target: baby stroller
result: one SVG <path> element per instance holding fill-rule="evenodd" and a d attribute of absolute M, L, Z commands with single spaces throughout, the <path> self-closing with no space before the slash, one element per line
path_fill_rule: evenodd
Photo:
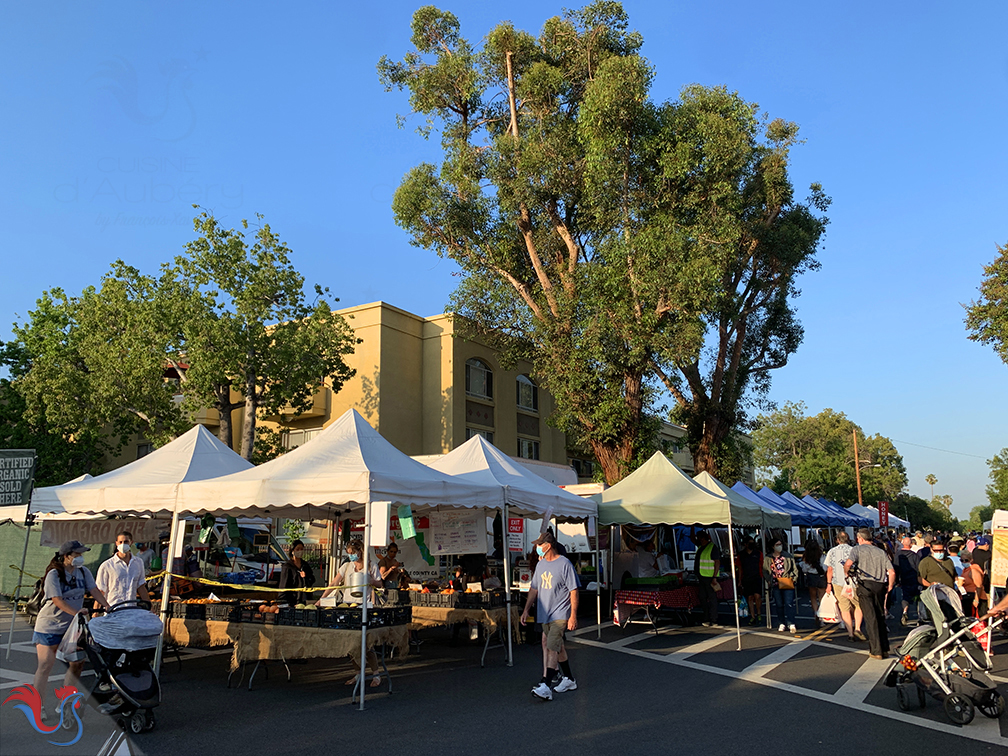
<path fill-rule="evenodd" d="M 933 584 L 921 593 L 919 600 L 925 605 L 930 623 L 913 629 L 899 649 L 900 659 L 894 663 L 886 679 L 886 684 L 896 689 L 898 706 L 905 711 L 911 709 L 911 692 L 915 689 L 919 706 L 924 708 L 927 694 L 942 702 L 947 716 L 954 724 L 965 725 L 973 720 L 976 709 L 989 718 L 999 718 L 1005 711 L 1005 700 L 992 679 L 986 674 L 991 668 L 991 661 L 971 629 L 978 621 L 964 616 L 960 599 L 956 590 L 940 584 Z"/>
<path fill-rule="evenodd" d="M 159 637 L 164 629 L 161 620 L 150 612 L 149 602 L 130 601 L 113 606 L 107 614 L 95 617 L 88 622 L 79 614 L 82 627 L 78 644 L 86 652 L 97 678 L 90 694 L 97 704 L 100 712 L 118 718 L 119 725 L 135 734 L 152 730 L 156 724 L 152 709 L 159 705 L 161 697 L 159 681 L 151 666 Z"/>

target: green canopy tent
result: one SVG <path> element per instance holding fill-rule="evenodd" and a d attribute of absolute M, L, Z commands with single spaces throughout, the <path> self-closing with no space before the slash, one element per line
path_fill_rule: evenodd
<path fill-rule="evenodd" d="M 734 592 L 736 584 L 734 544 L 730 534 L 733 526 L 762 526 L 764 516 L 760 507 L 754 503 L 709 490 L 698 484 L 660 452 L 656 452 L 647 462 L 620 482 L 593 497 L 599 504 L 598 523 L 606 525 L 645 525 L 723 526 L 729 528 L 729 546 Z M 738 649 L 741 650 L 741 634 L 737 600 L 735 610 Z"/>

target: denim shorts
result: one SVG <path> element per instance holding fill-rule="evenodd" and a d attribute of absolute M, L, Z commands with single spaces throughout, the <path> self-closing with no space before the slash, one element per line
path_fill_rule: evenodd
<path fill-rule="evenodd" d="M 62 640 L 65 633 L 47 633 L 33 632 L 32 645 L 58 646 Z"/>

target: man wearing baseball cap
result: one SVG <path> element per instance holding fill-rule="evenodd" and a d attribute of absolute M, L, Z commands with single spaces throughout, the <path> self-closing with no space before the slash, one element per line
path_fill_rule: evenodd
<path fill-rule="evenodd" d="M 577 684 L 571 672 L 564 642 L 564 631 L 574 631 L 577 627 L 577 611 L 578 605 L 577 582 L 571 561 L 560 556 L 553 533 L 547 530 L 534 542 L 539 559 L 532 580 L 527 602 L 520 619 L 522 626 L 527 622 L 532 605 L 536 601 L 536 617 L 542 627 L 543 668 L 544 672 L 541 680 L 532 690 L 533 695 L 543 700 L 552 700 L 553 693 L 577 690 Z"/>

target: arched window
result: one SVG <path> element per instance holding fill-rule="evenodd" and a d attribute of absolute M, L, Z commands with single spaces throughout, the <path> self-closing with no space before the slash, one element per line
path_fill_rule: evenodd
<path fill-rule="evenodd" d="M 517 401 L 517 405 L 520 409 L 531 412 L 538 412 L 538 389 L 534 382 L 525 375 L 519 375 L 516 381 Z"/>
<path fill-rule="evenodd" d="M 493 373 L 489 366 L 477 359 L 470 359 L 465 362 L 465 390 L 468 395 L 485 399 L 493 399 Z"/>

